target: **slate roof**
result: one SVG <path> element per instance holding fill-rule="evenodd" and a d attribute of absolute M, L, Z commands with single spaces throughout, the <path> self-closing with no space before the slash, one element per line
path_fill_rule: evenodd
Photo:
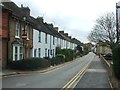
<path fill-rule="evenodd" d="M 33 28 L 40 31 L 48 34 L 53 35 L 53 33 L 46 27 L 42 21 L 43 20 L 38 21 L 40 20 L 36 20 L 38 19 L 31 16 L 31 18 L 34 23 Z M 40 19 L 40 18 L 39 17 L 39 19 Z"/>
<path fill-rule="evenodd" d="M 67 36 L 66 36 L 64 32 L 62 34 L 61 31 L 58 32 L 62 35 L 63 38 L 64 36 L 65 40 L 70 41 L 72 40 Z"/>
<path fill-rule="evenodd" d="M 84 44 L 82 43 L 78 40 L 76 38 L 72 38 L 72 42 L 78 45 L 82 46 Z"/>
<path fill-rule="evenodd" d="M 12 15 L 15 17 L 20 18 L 18 19 L 23 20 L 23 18 L 25 15 L 27 20 L 25 20 L 31 23 L 33 23 L 33 22 L 30 17 L 31 16 L 26 15 L 24 11 L 23 12 L 22 8 L 18 7 L 14 2 L 1 2 L 3 5 L 3 7 L 8 9 L 12 11 Z"/>
<path fill-rule="evenodd" d="M 52 24 L 50 24 L 44 23 L 45 26 L 52 32 L 53 36 L 63 39 L 66 39 L 63 37 L 62 36 L 59 32 L 55 30 Z"/>

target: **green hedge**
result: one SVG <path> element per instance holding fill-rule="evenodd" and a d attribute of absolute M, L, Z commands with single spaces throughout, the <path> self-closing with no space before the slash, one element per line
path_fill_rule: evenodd
<path fill-rule="evenodd" d="M 65 61 L 65 55 L 61 54 L 57 54 L 56 56 L 56 60 L 60 60 L 61 63 L 64 63 Z"/>
<path fill-rule="evenodd" d="M 115 75 L 119 80 L 120 78 L 120 44 L 119 44 L 115 46 L 112 51 L 113 53 L 113 67 L 115 74 Z"/>
<path fill-rule="evenodd" d="M 61 54 L 57 54 L 54 58 L 51 59 L 51 65 L 57 65 L 61 63 L 64 63 L 65 61 L 65 55 Z"/>
<path fill-rule="evenodd" d="M 61 52 L 64 56 L 65 54 L 65 62 L 67 62 L 73 60 L 74 56 L 73 50 L 69 49 L 61 49 Z"/>
<path fill-rule="evenodd" d="M 24 60 L 14 61 L 9 63 L 9 66 L 14 69 L 27 70 L 33 70 L 41 67 L 42 68 L 49 67 L 50 66 L 50 62 L 48 60 L 40 58 L 29 58 Z"/>

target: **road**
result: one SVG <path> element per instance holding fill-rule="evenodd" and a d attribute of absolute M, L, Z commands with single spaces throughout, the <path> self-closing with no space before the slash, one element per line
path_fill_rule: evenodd
<path fill-rule="evenodd" d="M 102 63 L 99 57 L 97 56 L 95 56 L 95 57 L 92 61 L 90 65 L 86 71 L 84 75 L 81 79 L 77 84 L 75 87 L 76 88 L 108 88 L 108 90 L 112 90 L 110 86 L 110 83 L 109 83 L 107 70 L 106 70 L 104 65 Z"/>
<path fill-rule="evenodd" d="M 2 81 L 2 87 L 5 88 L 61 88 L 65 86 L 76 74 L 82 70 L 84 66 L 85 66 L 93 60 L 95 55 L 93 53 L 89 53 L 89 54 L 84 56 L 81 58 L 79 58 L 72 62 L 67 64 L 65 64 L 65 66 L 58 69 L 53 70 L 45 73 L 35 73 L 23 75 L 19 75 L 8 77 L 3 78 Z"/>

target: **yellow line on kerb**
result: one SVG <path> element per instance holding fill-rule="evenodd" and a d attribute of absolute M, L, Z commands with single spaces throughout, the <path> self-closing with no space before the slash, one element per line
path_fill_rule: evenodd
<path fill-rule="evenodd" d="M 88 67 L 94 58 L 94 55 L 89 62 L 76 74 L 65 86 L 62 86 L 64 87 L 60 90 L 66 90 L 70 88 L 71 88 L 71 87 L 77 80 L 82 78 L 82 77 L 85 72 L 85 71 Z M 75 86 L 76 85 L 72 86 L 75 87 Z"/>

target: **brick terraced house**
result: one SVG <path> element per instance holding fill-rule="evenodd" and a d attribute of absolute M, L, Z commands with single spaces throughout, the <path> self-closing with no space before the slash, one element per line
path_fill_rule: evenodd
<path fill-rule="evenodd" d="M 5 55 L 8 54 L 8 56 L 7 57 L 3 59 L 3 63 L 6 62 L 4 63 L 8 63 L 8 61 L 14 61 L 23 59 L 23 55 L 25 59 L 26 58 L 27 58 L 31 57 L 32 53 L 31 51 L 33 46 L 33 23 L 30 17 L 30 9 L 27 7 L 23 7 L 23 5 L 20 6 L 22 7 L 18 7 L 15 3 L 11 2 L 2 2 L 2 7 L 3 9 L 6 8 L 5 12 L 9 11 L 7 10 L 11 11 L 11 13 L 9 16 L 7 13 L 3 13 L 2 19 L 3 19 L 2 25 L 3 25 L 2 31 L 2 35 L 6 35 L 4 37 L 9 39 L 7 43 L 8 48 L 5 48 L 7 52 Z M 27 40 L 24 40 L 24 46 L 23 43 L 22 35 L 25 33 L 27 36 Z M 7 46 L 4 46 L 7 44 L 5 43 L 5 45 L 1 45 L 4 47 L 7 47 Z M 2 55 L 4 55 L 4 51 L 2 49 L 3 53 Z M 6 40 L 2 40 L 2 42 L 6 42 L 4 41 Z M 5 67 L 4 65 L 6 64 L 4 64 L 3 67 Z M 27 20 L 24 20 L 25 19 Z M 7 62 L 6 61 L 7 59 Z"/>

